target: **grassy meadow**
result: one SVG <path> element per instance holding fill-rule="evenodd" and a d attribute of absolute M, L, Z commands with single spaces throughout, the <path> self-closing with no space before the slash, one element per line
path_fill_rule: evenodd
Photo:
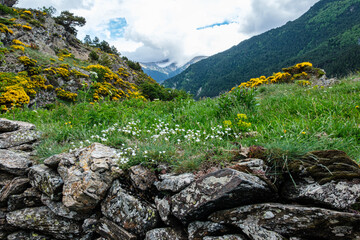
<path fill-rule="evenodd" d="M 145 101 L 137 99 L 111 102 L 106 101 L 91 103 L 79 100 L 76 104 L 56 103 L 52 109 L 13 109 L 0 115 L 0 117 L 34 123 L 44 136 L 37 149 L 38 160 L 41 161 L 52 155 L 99 142 L 118 149 L 119 163 L 123 168 L 142 163 L 152 167 L 160 163 L 168 163 L 176 172 L 192 171 L 213 166 L 223 166 L 238 159 L 239 146 L 260 146 L 279 152 L 284 156 L 301 154 L 314 150 L 336 149 L 345 151 L 356 161 L 360 162 L 360 74 L 354 74 L 343 79 L 339 83 L 330 87 L 304 86 L 297 84 L 273 84 L 261 86 L 252 90 L 236 90 L 213 99 L 208 98 L 197 101 L 190 99 L 181 99 L 170 101 Z"/>

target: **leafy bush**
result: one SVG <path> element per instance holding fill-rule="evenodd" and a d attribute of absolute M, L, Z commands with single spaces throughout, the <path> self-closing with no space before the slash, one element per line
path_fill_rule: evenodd
<path fill-rule="evenodd" d="M 0 13 L 5 14 L 9 14 L 13 16 L 18 16 L 18 14 L 14 9 L 7 6 L 6 7 L 6 2 L 4 5 L 0 4 Z"/>
<path fill-rule="evenodd" d="M 99 59 L 99 55 L 95 52 L 97 51 L 91 51 L 89 54 L 89 59 L 93 61 L 98 61 Z"/>
<path fill-rule="evenodd" d="M 243 88 L 237 88 L 229 92 L 224 94 L 219 97 L 219 102 L 218 115 L 225 115 L 229 113 L 233 107 L 237 106 L 241 106 L 246 108 L 251 109 L 255 106 L 256 102 L 255 95 L 255 90 L 251 89 Z"/>

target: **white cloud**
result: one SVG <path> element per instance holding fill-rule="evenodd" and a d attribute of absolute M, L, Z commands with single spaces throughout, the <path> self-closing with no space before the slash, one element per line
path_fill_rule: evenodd
<path fill-rule="evenodd" d="M 78 38 L 83 39 L 87 33 L 93 37 L 97 36 L 102 40 L 108 41 L 111 45 L 115 45 L 121 53 L 137 61 L 154 61 L 168 58 L 173 62 L 184 63 L 194 57 L 201 55 L 212 55 L 225 50 L 254 35 L 283 24 L 290 20 L 296 19 L 318 0 L 233 0 L 135 0 L 82 0 L 78 1 L 68 0 L 57 1 L 53 0 L 43 1 L 22 0 L 17 6 L 34 8 L 53 5 L 59 11 L 68 10 L 86 18 L 87 24 L 79 29 Z M 115 39 L 111 37 L 109 26 L 110 21 L 119 18 L 125 18 L 128 25 L 125 27 L 123 37 Z M 196 30 L 199 28 L 229 21 L 229 24 Z"/>

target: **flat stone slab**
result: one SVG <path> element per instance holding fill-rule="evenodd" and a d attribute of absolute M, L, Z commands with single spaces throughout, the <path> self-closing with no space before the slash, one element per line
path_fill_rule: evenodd
<path fill-rule="evenodd" d="M 265 204 L 259 204 L 249 205 L 232 209 L 216 212 L 210 215 L 209 219 L 214 222 L 231 225 L 239 228 L 251 236 L 251 232 L 258 232 L 262 229 L 266 229 L 265 233 L 270 230 L 287 238 L 294 237 L 308 239 L 327 239 L 331 240 L 344 239 L 360 239 L 360 214 L 348 213 L 313 207 L 308 207 L 296 205 L 284 205 L 276 203 L 267 203 Z"/>
<path fill-rule="evenodd" d="M 10 173 L 15 175 L 22 176 L 26 175 L 29 170 L 29 169 L 33 164 L 33 162 L 29 160 L 26 156 L 26 155 L 7 150 L 0 149 L 0 170 Z"/>

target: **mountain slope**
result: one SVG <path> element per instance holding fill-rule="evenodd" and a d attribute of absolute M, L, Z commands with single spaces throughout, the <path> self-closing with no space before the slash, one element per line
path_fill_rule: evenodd
<path fill-rule="evenodd" d="M 187 90 L 198 98 L 207 96 L 213 97 L 224 91 L 228 90 L 232 87 L 259 75 L 268 75 L 284 66 L 289 66 L 301 61 L 312 61 L 315 66 L 327 69 L 328 75 L 344 75 L 353 70 L 360 68 L 360 0 L 321 0 L 306 13 L 298 19 L 279 28 L 274 29 L 245 41 L 224 52 L 217 54 L 189 67 L 186 71 L 171 79 L 165 81 L 164 86 Z"/>
<path fill-rule="evenodd" d="M 176 63 L 169 63 L 168 59 L 159 62 L 141 63 L 142 68 L 144 72 L 160 83 L 179 74 L 185 70 L 191 65 L 200 61 L 204 59 L 206 59 L 207 58 L 203 56 L 199 56 L 194 58 L 190 61 L 182 66 L 178 67 Z"/>

